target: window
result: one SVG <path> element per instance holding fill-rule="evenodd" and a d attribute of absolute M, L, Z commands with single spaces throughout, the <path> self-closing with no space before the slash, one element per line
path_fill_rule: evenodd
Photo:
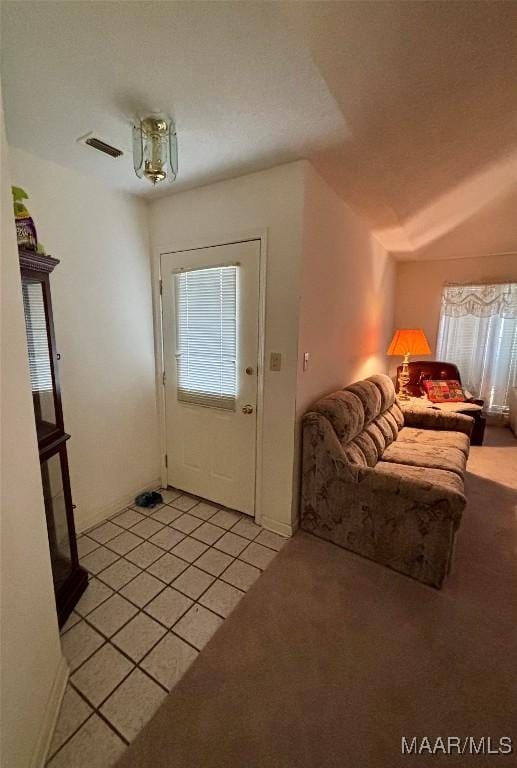
<path fill-rule="evenodd" d="M 437 351 L 437 358 L 458 365 L 464 387 L 484 400 L 488 412 L 505 413 L 508 409 L 508 395 L 511 388 L 517 385 L 517 283 L 458 286 L 446 286 L 443 292 Z"/>
<path fill-rule="evenodd" d="M 237 313 L 237 266 L 221 266 L 179 272 L 175 276 L 177 387 L 178 400 L 209 406 L 234 410 L 236 397 Z"/>

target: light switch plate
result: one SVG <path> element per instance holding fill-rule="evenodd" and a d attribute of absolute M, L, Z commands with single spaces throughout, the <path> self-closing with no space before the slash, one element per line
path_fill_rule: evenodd
<path fill-rule="evenodd" d="M 281 363 L 282 357 L 281 353 L 277 352 L 271 352 L 270 357 L 270 371 L 281 371 Z"/>
<path fill-rule="evenodd" d="M 308 370 L 309 366 L 310 354 L 309 352 L 305 352 L 303 358 L 303 371 L 304 371 Z"/>

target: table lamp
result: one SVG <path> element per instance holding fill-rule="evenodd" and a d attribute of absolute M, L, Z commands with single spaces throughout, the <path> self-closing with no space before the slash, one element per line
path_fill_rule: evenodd
<path fill-rule="evenodd" d="M 407 390 L 407 385 L 410 379 L 408 368 L 409 358 L 410 355 L 428 355 L 432 353 L 426 337 L 422 329 L 400 329 L 395 331 L 387 352 L 391 356 L 403 356 L 404 358 L 401 372 L 398 378 L 399 389 L 398 396 L 399 400 L 409 400 L 410 396 Z"/>

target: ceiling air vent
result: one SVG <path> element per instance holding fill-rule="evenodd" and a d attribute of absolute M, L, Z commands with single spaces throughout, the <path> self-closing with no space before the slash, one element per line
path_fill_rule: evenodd
<path fill-rule="evenodd" d="M 91 131 L 77 139 L 78 143 L 86 145 L 95 149 L 113 158 L 117 158 L 124 154 L 124 151 L 98 138 L 98 131 Z M 126 150 L 125 146 L 123 150 Z"/>
<path fill-rule="evenodd" d="M 95 137 L 89 137 L 85 139 L 85 143 L 89 146 L 114 158 L 120 157 L 124 153 L 118 149 Z"/>

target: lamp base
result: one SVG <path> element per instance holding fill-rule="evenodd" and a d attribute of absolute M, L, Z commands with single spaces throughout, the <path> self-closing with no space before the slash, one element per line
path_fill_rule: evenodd
<path fill-rule="evenodd" d="M 405 401 L 409 400 L 411 396 L 407 389 L 407 385 L 410 379 L 408 367 L 409 359 L 409 352 L 404 357 L 402 368 L 401 372 L 398 378 L 399 390 L 397 396 L 399 400 Z"/>

